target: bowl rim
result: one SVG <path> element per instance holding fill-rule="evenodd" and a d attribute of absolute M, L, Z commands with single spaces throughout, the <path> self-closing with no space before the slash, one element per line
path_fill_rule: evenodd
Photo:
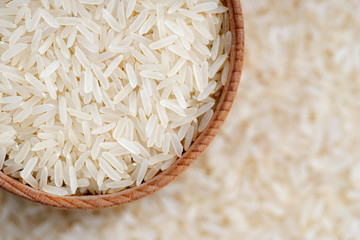
<path fill-rule="evenodd" d="M 205 151 L 219 131 L 225 120 L 230 110 L 235 99 L 242 71 L 244 52 L 244 26 L 242 10 L 240 0 L 223 0 L 229 9 L 229 23 L 232 34 L 232 43 L 230 55 L 230 59 L 231 67 L 230 66 L 228 81 L 223 88 L 215 109 L 214 114 L 207 127 L 199 135 L 186 152 L 179 158 L 167 169 L 161 172 L 151 179 L 142 183 L 138 186 L 122 190 L 120 192 L 100 195 L 83 195 L 57 196 L 33 188 L 15 179 L 8 176 L 0 170 L 0 187 L 9 192 L 29 200 L 49 206 L 68 209 L 97 209 L 116 206 L 130 202 L 144 197 L 162 188 L 171 182 L 184 171 Z"/>

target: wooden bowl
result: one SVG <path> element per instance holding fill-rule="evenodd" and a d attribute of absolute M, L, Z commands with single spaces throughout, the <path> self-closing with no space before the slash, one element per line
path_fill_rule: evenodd
<path fill-rule="evenodd" d="M 6 175 L 0 170 L 0 187 L 12 193 L 32 201 L 46 205 L 62 208 L 75 209 L 96 209 L 115 206 L 130 202 L 146 196 L 160 189 L 168 184 L 172 181 L 193 163 L 205 150 L 219 131 L 225 120 L 229 112 L 235 98 L 242 70 L 244 50 L 244 27 L 242 11 L 240 0 L 224 0 L 224 4 L 229 8 L 229 14 L 230 28 L 233 38 L 230 59 L 231 64 L 228 81 L 222 91 L 212 119 L 206 128 L 197 138 L 190 148 L 169 168 L 148 181 L 143 183 L 138 186 L 123 190 L 117 193 L 101 195 L 67 196 L 57 196 L 37 190 L 18 181 Z"/>

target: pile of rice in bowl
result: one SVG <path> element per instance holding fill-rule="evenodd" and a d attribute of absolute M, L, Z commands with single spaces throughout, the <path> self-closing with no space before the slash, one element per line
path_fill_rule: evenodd
<path fill-rule="evenodd" d="M 219 0 L 78 0 L 15 0 L 0 2 L 0 171 L 32 187 L 52 194 L 61 195 L 103 194 L 116 192 L 128 187 L 139 185 L 173 164 L 206 127 L 213 115 L 216 102 L 220 92 L 227 80 L 230 64 L 228 58 L 231 46 L 231 34 L 229 30 L 227 10 Z"/>

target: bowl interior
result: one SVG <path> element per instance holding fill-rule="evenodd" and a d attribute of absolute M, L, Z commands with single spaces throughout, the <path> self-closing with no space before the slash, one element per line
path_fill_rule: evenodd
<path fill-rule="evenodd" d="M 119 205 L 125 203 L 144 197 L 157 190 L 163 187 L 172 181 L 180 174 L 203 153 L 215 136 L 219 131 L 229 112 L 236 95 L 237 88 L 239 83 L 243 63 L 244 37 L 243 20 L 241 6 L 239 0 L 223 0 L 224 4 L 229 8 L 229 23 L 232 34 L 232 45 L 230 55 L 230 68 L 228 77 L 228 81 L 222 90 L 215 109 L 213 117 L 204 131 L 200 133 L 189 149 L 166 170 L 159 173 L 154 177 L 138 186 L 129 188 L 116 193 L 100 195 L 62 196 L 55 196 L 33 188 L 24 184 L 0 171 L 0 187 L 10 192 L 27 199 L 40 203 L 56 207 L 76 209 L 91 209 L 109 207 Z"/>

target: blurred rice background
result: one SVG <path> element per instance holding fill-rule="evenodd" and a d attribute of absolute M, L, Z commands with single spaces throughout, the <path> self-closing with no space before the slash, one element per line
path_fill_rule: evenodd
<path fill-rule="evenodd" d="M 0 190 L 0 240 L 27 239 L 110 239 L 245 239 L 277 239 L 360 239 L 360 51 L 360 2 L 356 0 L 242 0 L 246 27 L 246 52 L 244 70 L 237 100 L 222 131 L 205 154 L 178 179 L 167 187 L 147 198 L 118 208 L 87 212 L 61 210 L 44 207 L 21 199 Z"/>

